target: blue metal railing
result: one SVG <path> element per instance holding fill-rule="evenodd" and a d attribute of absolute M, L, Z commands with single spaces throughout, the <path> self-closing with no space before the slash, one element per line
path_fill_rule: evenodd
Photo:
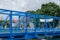
<path fill-rule="evenodd" d="M 7 33 L 7 31 L 10 32 L 8 34 L 10 34 L 9 36 L 10 36 L 10 40 L 12 40 L 12 39 L 16 35 L 17 36 L 18 35 L 18 36 L 23 36 L 24 35 L 24 38 L 29 38 L 29 36 L 32 38 L 32 37 L 38 37 L 38 34 L 43 34 L 45 37 L 46 35 L 51 34 L 52 36 L 55 35 L 55 33 L 57 33 L 58 32 L 57 36 L 60 33 L 60 30 L 59 30 L 60 28 L 54 28 L 54 22 L 55 22 L 55 18 L 56 20 L 60 21 L 60 17 L 55 17 L 55 16 L 47 16 L 48 15 L 32 14 L 32 13 L 27 13 L 27 12 L 19 12 L 19 11 L 13 11 L 13 10 L 5 10 L 5 9 L 0 9 L 0 10 L 2 10 L 2 11 L 0 11 L 0 14 L 5 14 L 8 15 L 11 18 L 9 19 L 10 20 L 9 23 L 10 23 L 10 28 L 9 29 L 7 29 L 7 31 L 3 31 L 3 34 L 4 34 L 4 32 L 6 32 Z M 18 28 L 16 28 L 16 30 L 13 29 L 13 27 L 12 27 L 13 24 L 12 23 L 13 20 L 12 20 L 12 16 L 18 16 Z M 21 27 L 21 21 L 20 21 L 21 16 L 23 16 L 26 17 L 26 23 L 24 24 L 25 26 L 24 26 L 24 29 L 19 28 Z M 53 18 L 53 22 L 52 23 L 53 25 L 52 24 L 50 28 L 49 29 L 47 25 L 49 25 L 50 26 L 50 23 L 48 22 L 48 24 L 47 24 L 46 19 L 48 19 L 48 18 Z M 28 28 L 28 24 L 30 22 L 34 24 L 34 28 L 32 29 L 31 28 Z M 41 23 L 40 20 L 42 18 L 42 19 L 45 19 L 44 25 L 43 23 L 44 27 L 41 26 Z M 8 17 L 5 20 L 2 26 L 5 24 Z M 38 23 L 38 27 L 36 26 L 36 22 Z M 2 32 L 2 30 L 0 30 L 0 34 L 2 34 L 1 32 Z M 34 22 L 32 22 L 32 20 L 31 19 L 34 19 Z M 27 18 L 30 17 L 30 20 Z M 5 13 L 5 12 L 9 12 L 9 13 Z M 25 19 L 22 17 L 23 20 Z M 5 35 L 7 35 L 6 33 Z M 36 21 L 36 20 L 38 20 Z M 23 22 L 23 21 L 22 21 Z M 26 24 L 26 25 L 25 25 Z M 5 29 L 4 29 L 5 30 Z M 13 34 L 14 34 L 14 35 Z M 33 35 L 34 34 L 34 35 Z"/>

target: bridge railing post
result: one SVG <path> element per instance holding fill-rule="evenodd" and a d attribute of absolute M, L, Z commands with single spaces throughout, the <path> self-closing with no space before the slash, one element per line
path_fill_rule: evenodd
<path fill-rule="evenodd" d="M 26 12 L 26 25 L 25 36 L 25 40 L 28 34 L 28 28 L 27 30 L 28 26 L 27 28 L 28 22 L 28 14 Z"/>
<path fill-rule="evenodd" d="M 54 21 L 55 23 L 55 18 L 53 16 L 53 22 L 52 31 L 53 31 L 52 35 L 56 34 L 55 33 L 55 29 L 54 24 L 55 26 Z"/>
<path fill-rule="evenodd" d="M 18 17 L 18 30 L 20 30 L 20 14 Z"/>
<path fill-rule="evenodd" d="M 37 31 L 36 24 L 36 13 L 35 16 L 35 24 L 34 22 L 35 28 L 35 35 L 37 38 L 37 34 L 36 29 Z"/>
<path fill-rule="evenodd" d="M 37 37 L 37 35 L 36 28 L 37 30 L 36 25 L 36 13 L 34 19 L 35 19 L 34 22 L 34 27 L 35 31 L 34 29 L 35 33 L 35 37 Z"/>
<path fill-rule="evenodd" d="M 12 40 L 12 36 L 13 38 L 12 33 L 12 11 L 10 11 L 10 40 Z"/>

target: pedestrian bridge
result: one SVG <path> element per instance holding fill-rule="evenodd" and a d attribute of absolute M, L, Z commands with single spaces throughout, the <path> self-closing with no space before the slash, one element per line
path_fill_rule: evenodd
<path fill-rule="evenodd" d="M 20 36 L 18 37 L 29 38 L 38 38 L 40 36 L 47 36 L 45 35 L 52 36 L 56 36 L 60 35 L 60 17 L 52 16 L 44 15 L 40 14 L 36 14 L 25 12 L 21 12 L 12 10 L 0 9 L 0 37 L 7 37 L 11 39 L 13 38 L 11 37 L 16 37 Z"/>

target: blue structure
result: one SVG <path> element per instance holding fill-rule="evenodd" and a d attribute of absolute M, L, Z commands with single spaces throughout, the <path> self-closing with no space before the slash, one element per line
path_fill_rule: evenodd
<path fill-rule="evenodd" d="M 39 34 L 41 36 L 42 35 L 42 36 L 45 36 L 47 35 L 50 36 L 51 35 L 51 36 L 57 36 L 60 35 L 60 28 L 59 27 L 60 25 L 59 21 L 60 21 L 60 17 L 55 17 L 55 16 L 47 16 L 47 15 L 41 15 L 41 14 L 32 14 L 32 13 L 28 13 L 28 12 L 19 12 L 20 11 L 6 10 L 6 9 L 0 9 L 0 14 L 7 15 L 7 16 L 2 23 L 0 23 L 1 25 L 0 25 L 0 37 L 7 37 L 10 38 L 10 40 L 12 40 L 14 37 L 26 38 L 27 39 L 27 38 L 38 38 L 39 37 Z M 12 23 L 13 23 L 13 16 L 18 16 L 18 22 L 17 22 L 17 27 L 13 28 L 13 26 L 12 26 L 13 24 Z M 4 28 L 4 26 L 2 26 L 6 24 L 8 18 L 8 23 L 9 23 L 9 26 L 7 28 Z M 52 22 L 47 22 L 46 19 L 52 18 L 53 20 Z M 45 22 L 40 22 L 41 20 L 40 19 L 44 19 L 45 20 Z M 59 25 L 58 28 L 56 26 Z M 58 21 L 56 22 L 56 20 Z M 56 23 L 58 24 L 56 25 Z M 30 24 L 32 24 L 31 26 Z M 29 23 L 31 23 L 29 24 Z M 24 24 L 22 25 L 22 24 Z M 56 23 L 55 23 L 56 22 Z M 33 27 L 32 27 L 33 26 Z M 2 28 L 3 27 L 3 28 Z"/>

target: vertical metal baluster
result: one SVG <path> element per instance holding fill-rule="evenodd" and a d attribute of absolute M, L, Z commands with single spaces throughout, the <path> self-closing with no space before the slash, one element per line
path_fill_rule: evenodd
<path fill-rule="evenodd" d="M 44 16 L 45 20 L 44 25 L 45 33 L 45 37 L 46 35 L 46 16 Z"/>
<path fill-rule="evenodd" d="M 35 19 L 34 23 L 35 33 L 36 38 L 37 36 L 36 28 L 37 30 L 36 25 L 36 13 L 34 19 Z"/>
<path fill-rule="evenodd" d="M 28 26 L 27 28 L 28 20 L 28 14 L 26 12 L 26 26 L 25 37 L 26 38 L 28 34 L 28 29 L 27 31 Z"/>
<path fill-rule="evenodd" d="M 40 24 L 40 16 L 38 14 L 38 27 L 40 28 L 41 27 Z"/>
<path fill-rule="evenodd" d="M 12 36 L 13 38 L 12 33 L 12 10 L 10 13 L 10 40 L 12 40 Z"/>
<path fill-rule="evenodd" d="M 47 28 L 48 30 L 47 21 L 48 17 L 46 15 L 45 19 L 46 18 L 45 22 L 46 30 L 46 35 L 47 33 Z"/>
<path fill-rule="evenodd" d="M 18 23 L 18 30 L 20 30 L 20 15 L 18 19 L 19 20 Z"/>
<path fill-rule="evenodd" d="M 39 30 L 41 30 L 40 19 L 40 15 L 38 15 L 38 21 L 37 19 L 38 23 L 38 29 L 36 29 L 40 32 Z M 38 36 L 37 34 L 39 40 L 40 37 L 39 34 Z"/>
<path fill-rule="evenodd" d="M 53 16 L 53 27 L 52 28 L 53 32 L 53 36 L 55 32 L 54 31 L 55 27 L 54 29 L 54 25 L 55 19 L 54 21 L 55 18 Z"/>

